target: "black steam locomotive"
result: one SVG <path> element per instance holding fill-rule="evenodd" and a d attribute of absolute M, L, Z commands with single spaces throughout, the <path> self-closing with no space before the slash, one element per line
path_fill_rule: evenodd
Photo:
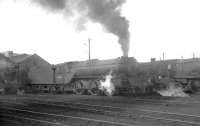
<path fill-rule="evenodd" d="M 122 57 L 120 58 L 119 58 L 111 60 L 100 60 L 102 61 L 96 60 L 92 60 L 83 65 L 81 65 L 77 66 L 73 76 L 70 83 L 73 86 L 76 93 L 85 94 L 83 93 L 97 94 L 101 94 L 103 93 L 102 90 L 99 90 L 101 85 L 101 81 L 105 81 L 107 75 L 110 74 L 112 75 L 111 83 L 114 85 L 114 95 L 126 95 L 130 94 L 132 90 L 131 89 L 130 83 L 128 79 L 128 71 L 130 68 L 135 66 L 137 62 L 134 58 L 130 57 Z"/>

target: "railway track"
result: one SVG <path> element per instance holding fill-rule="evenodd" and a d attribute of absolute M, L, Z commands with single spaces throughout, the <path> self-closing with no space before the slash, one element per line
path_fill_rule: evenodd
<path fill-rule="evenodd" d="M 200 116 L 195 115 L 191 115 L 179 113 L 173 113 L 158 111 L 149 110 L 145 109 L 139 109 L 135 108 L 128 112 L 124 112 L 122 108 L 118 107 L 106 106 L 93 105 L 87 104 L 77 103 L 57 102 L 48 101 L 44 102 L 33 100 L 35 101 L 29 101 L 24 104 L 27 104 L 35 106 L 38 105 L 46 107 L 44 106 L 48 106 L 57 107 L 68 109 L 75 111 L 80 111 L 98 114 L 101 114 L 111 116 L 116 116 L 122 118 L 126 118 L 138 121 L 152 121 L 160 123 L 162 123 L 175 126 L 184 125 L 200 126 Z"/>
<path fill-rule="evenodd" d="M 198 107 L 200 106 L 200 102 L 196 101 L 190 102 L 192 101 L 177 101 L 162 99 L 156 99 L 158 100 L 152 99 L 148 99 L 144 98 L 146 99 L 136 98 L 132 98 L 128 100 L 127 98 L 123 99 L 117 100 L 110 99 L 110 101 L 108 100 L 104 100 L 103 98 L 103 101 L 108 102 L 106 101 L 113 103 L 117 103 L 122 102 L 126 104 L 135 104 L 137 103 L 142 104 L 140 103 L 145 104 L 155 105 L 170 106 L 176 106 L 178 105 L 184 107 Z M 97 99 L 95 102 L 99 102 Z M 102 102 L 101 100 L 100 102 Z"/>
<path fill-rule="evenodd" d="M 116 116 L 128 118 L 136 120 L 150 120 L 155 121 L 172 124 L 172 125 L 176 124 L 177 125 L 183 125 L 183 124 L 195 126 L 200 126 L 200 116 L 194 115 L 185 114 L 179 113 L 173 113 L 160 111 L 156 111 L 145 109 L 132 109 L 131 111 L 127 112 L 123 112 L 123 109 L 119 107 L 105 106 L 94 105 L 78 103 L 66 103 L 66 102 L 62 105 L 60 105 L 48 102 L 49 103 L 40 103 L 38 104 L 57 106 L 68 108 L 75 110 L 85 111 L 86 112 L 90 112 L 108 115 L 112 116 Z M 61 102 L 60 104 L 62 104 Z"/>
<path fill-rule="evenodd" d="M 69 126 L 71 125 L 67 125 L 56 123 L 57 122 L 48 121 L 40 119 L 35 119 L 32 117 L 33 118 L 27 117 L 22 117 L 21 115 L 19 116 L 13 113 L 8 112 L 8 109 L 3 109 L 6 110 L 7 110 L 7 112 L 0 115 L 2 121 L 4 121 L 3 125 L 8 126 L 8 125 L 15 126 L 25 126 L 30 125 L 28 126 L 33 126 L 37 125 L 41 126 L 45 125 L 43 126 Z M 2 112 L 1 109 L 0 111 Z"/>
<path fill-rule="evenodd" d="M 198 101 L 192 101 L 194 102 L 188 101 L 175 101 L 164 98 L 159 98 L 155 100 L 155 97 L 154 99 L 150 98 L 130 98 L 132 99 L 122 98 L 121 97 L 117 100 L 110 99 L 104 100 L 106 99 L 100 99 L 96 100 L 95 98 L 95 102 L 100 102 L 104 101 L 106 102 L 117 103 L 122 102 L 126 104 L 133 104 L 138 103 L 154 105 L 173 106 L 190 107 L 198 107 L 200 106 L 200 102 Z M 46 97 L 44 96 L 48 96 L 48 99 L 52 99 L 47 95 L 39 95 L 37 97 L 33 97 L 28 95 L 29 96 L 20 96 L 19 99 L 30 99 L 30 98 L 34 100 L 36 100 L 40 99 L 40 100 L 44 98 L 45 101 L 46 99 Z M 75 98 L 67 98 L 69 102 L 70 101 L 74 99 Z M 13 97 L 9 98 L 10 100 L 13 99 L 18 99 L 18 97 L 16 98 L 11 98 Z M 3 99 L 2 97 L 1 99 Z M 59 99 L 58 100 L 59 102 Z M 92 103 L 92 100 L 91 101 Z"/>
<path fill-rule="evenodd" d="M 177 106 L 177 105 L 181 106 L 194 107 L 192 106 L 198 107 L 200 106 L 200 102 L 198 101 L 192 101 L 194 102 L 188 101 L 177 101 L 169 100 L 165 98 L 159 98 L 155 100 L 155 97 L 154 99 L 152 98 L 131 98 L 131 100 L 126 98 L 119 98 L 119 100 L 107 99 L 108 100 L 102 99 L 98 99 L 102 102 L 103 101 L 107 102 L 110 101 L 113 103 L 124 102 L 122 103 L 131 104 L 140 103 L 156 105 L 173 106 Z M 38 95 L 37 97 L 33 97 L 28 95 L 29 96 L 20 96 L 19 99 L 30 99 L 30 98 L 34 100 L 36 100 L 40 99 L 40 100 L 44 98 L 46 101 L 46 97 L 44 97 L 49 95 Z M 13 97 L 9 98 L 10 100 L 13 99 L 14 99 L 14 100 L 18 98 L 19 97 L 15 98 L 11 98 Z M 69 101 L 73 100 L 73 98 L 68 98 Z M 98 102 L 98 100 L 94 99 L 97 100 L 94 102 Z M 3 99 L 5 98 L 0 98 Z"/>
<path fill-rule="evenodd" d="M 160 100 L 146 99 L 134 98 L 134 101 L 144 103 L 154 104 L 163 105 L 173 105 L 177 106 L 175 105 L 189 106 L 200 106 L 200 102 L 196 101 L 195 102 L 193 101 L 194 102 L 188 101 L 181 101 L 183 102 L 179 101 L 168 101 L 161 99 Z"/>
<path fill-rule="evenodd" d="M 60 126 L 78 126 L 82 125 L 87 126 L 136 126 L 138 125 L 122 123 L 109 121 L 93 119 L 89 118 L 80 117 L 63 115 L 62 114 L 58 114 L 43 112 L 29 110 L 16 108 L 12 107 L 0 107 L 0 117 L 2 117 L 6 119 L 10 119 L 9 118 L 13 119 L 13 118 L 18 120 L 19 121 L 23 121 L 28 122 L 26 121 L 34 122 L 33 125 L 36 125 L 34 124 L 49 126 L 49 125 Z M 18 105 L 20 104 L 18 103 L 17 103 Z M 51 121 L 54 120 L 54 122 Z"/>

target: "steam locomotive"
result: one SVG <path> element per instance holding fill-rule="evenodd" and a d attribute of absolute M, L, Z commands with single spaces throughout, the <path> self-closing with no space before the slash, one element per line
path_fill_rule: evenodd
<path fill-rule="evenodd" d="M 106 76 L 110 73 L 111 73 L 112 77 L 111 82 L 114 86 L 115 89 L 114 94 L 115 95 L 126 95 L 131 94 L 131 86 L 128 79 L 128 69 L 135 66 L 137 62 L 133 57 L 121 57 L 116 59 L 110 60 L 100 60 L 102 61 L 96 60 L 92 60 L 83 65 L 83 64 L 78 66 L 75 71 L 70 83 L 73 87 L 74 88 L 76 93 L 85 94 L 83 93 L 96 94 L 104 94 L 105 92 L 101 90 L 99 90 L 99 88 L 101 81 L 104 81 Z"/>

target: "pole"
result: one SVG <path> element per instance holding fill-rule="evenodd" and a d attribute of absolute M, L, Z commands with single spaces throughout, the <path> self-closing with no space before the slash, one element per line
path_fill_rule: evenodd
<path fill-rule="evenodd" d="M 184 58 L 185 57 L 181 56 L 181 74 L 183 74 L 184 69 L 183 71 L 184 67 L 184 60 L 183 62 Z"/>
<path fill-rule="evenodd" d="M 165 58 L 165 56 L 164 51 L 163 53 L 163 62 Z"/>
<path fill-rule="evenodd" d="M 55 75 L 56 67 L 55 65 L 52 65 L 53 75 L 53 83 L 55 84 L 56 83 L 56 79 Z"/>
<path fill-rule="evenodd" d="M 88 42 L 89 50 L 89 63 L 90 65 L 91 57 L 90 54 L 91 56 L 90 52 L 91 54 L 90 50 L 91 52 L 90 47 L 90 38 L 88 38 Z"/>
<path fill-rule="evenodd" d="M 18 62 L 15 66 L 16 76 L 18 87 L 20 83 L 20 75 L 18 74 L 20 74 L 19 70 L 20 72 L 19 68 L 20 70 L 19 65 L 19 64 Z"/>

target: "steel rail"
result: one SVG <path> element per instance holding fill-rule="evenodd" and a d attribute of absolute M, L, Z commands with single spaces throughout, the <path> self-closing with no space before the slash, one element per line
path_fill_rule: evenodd
<path fill-rule="evenodd" d="M 59 107 L 63 107 L 67 108 L 67 107 L 71 109 L 87 111 L 91 112 L 100 113 L 117 116 L 124 117 L 139 119 L 151 119 L 159 121 L 164 120 L 162 121 L 167 121 L 171 123 L 181 123 L 193 125 L 200 125 L 200 123 L 199 123 L 192 121 L 187 121 L 178 119 L 174 119 L 159 117 L 159 118 L 154 116 L 150 116 L 142 114 L 134 115 L 131 113 L 124 114 L 120 112 L 115 112 L 107 110 L 102 110 L 102 109 L 103 106 L 99 106 L 101 107 L 101 109 L 97 110 L 99 109 L 80 107 L 81 103 L 70 103 L 70 105 L 60 105 L 53 103 L 50 102 L 46 103 L 39 102 L 35 102 L 35 104 L 45 105 L 49 105 Z M 179 116 L 186 116 L 182 118 L 186 118 L 191 117 L 197 118 L 200 118 L 200 116 L 195 115 L 191 115 L 178 113 L 173 113 L 158 111 L 149 110 L 141 109 L 133 109 L 137 111 L 150 112 L 154 114 L 165 114 Z M 84 104 L 82 105 L 87 105 L 87 107 L 98 107 L 98 105 L 94 105 Z M 106 106 L 106 108 L 111 107 L 112 109 L 112 106 Z M 121 107 L 114 107 L 115 109 Z M 77 104 L 78 106 L 78 107 L 76 106 Z"/>
<path fill-rule="evenodd" d="M 124 114 L 120 112 L 115 112 L 103 109 L 104 106 L 94 105 L 87 104 L 75 103 L 69 103 L 63 102 L 65 103 L 64 105 L 60 105 L 53 103 L 52 103 L 48 101 L 48 103 L 35 103 L 37 104 L 50 105 L 60 107 L 68 107 L 72 109 L 79 110 L 83 110 L 92 112 L 101 113 L 112 115 L 117 115 L 122 117 L 137 118 L 141 118 L 152 119 L 160 121 L 160 120 L 172 122 L 170 123 L 180 123 L 191 124 L 195 126 L 196 125 L 200 125 L 200 123 L 199 123 L 192 121 L 188 121 L 177 119 L 164 118 L 160 117 L 159 118 L 154 116 L 150 116 L 142 114 L 134 115 L 130 112 L 126 114 Z M 186 119 L 186 118 L 190 117 L 195 118 L 199 118 L 200 121 L 200 116 L 196 115 L 192 115 L 179 113 L 172 113 L 168 112 L 158 111 L 143 109 L 131 109 L 133 110 L 143 112 L 150 112 L 152 114 L 165 114 L 165 116 L 168 115 L 178 116 Z M 119 107 L 105 106 L 105 108 L 108 108 L 123 109 Z M 93 108 L 91 109 L 90 107 L 95 107 L 95 109 Z M 102 109 L 97 109 L 97 107 L 99 107 Z M 84 108 L 87 106 L 89 108 Z M 77 104 L 78 106 L 78 107 L 76 106 Z M 80 106 L 83 105 L 82 107 Z"/>
<path fill-rule="evenodd" d="M 172 105 L 176 104 L 185 105 L 195 105 L 193 104 L 197 105 L 200 105 L 200 102 L 187 102 L 173 101 L 166 101 L 161 99 L 162 102 L 160 103 L 159 104 L 158 100 L 148 99 L 135 98 L 131 100 L 133 101 L 137 101 L 145 103 L 155 104 L 162 105 Z M 30 98 L 30 96 L 21 96 L 19 97 L 26 98 Z M 36 100 L 39 98 L 31 98 Z"/>
<path fill-rule="evenodd" d="M 102 120 L 94 119 L 83 117 L 72 116 L 66 115 L 57 114 L 42 112 L 33 111 L 29 110 L 21 109 L 14 108 L 4 107 L 0 107 L 0 109 L 15 111 L 24 112 L 28 113 L 33 114 L 43 115 L 56 117 L 67 118 L 82 120 L 86 121 L 90 121 L 94 122 L 99 123 L 100 126 L 104 123 L 105 124 L 110 124 L 120 126 L 138 126 L 136 125 L 132 125 L 132 124 L 130 125 L 130 124 L 115 122 Z"/>
<path fill-rule="evenodd" d="M 49 124 L 57 126 L 71 126 L 69 125 L 59 124 L 57 123 L 44 120 L 36 119 L 26 117 L 22 117 L 15 115 L 13 115 L 6 113 L 7 114 L 3 113 L 4 114 L 1 113 L 0 115 L 4 117 L 12 117 L 13 120 L 13 118 L 18 119 L 25 120 L 39 123 L 45 124 Z"/>
<path fill-rule="evenodd" d="M 122 110 L 124 109 L 120 107 L 106 106 L 89 104 L 81 103 L 75 103 L 65 102 L 61 102 L 51 103 L 54 101 L 45 101 L 46 102 L 49 104 L 44 103 L 44 102 L 43 100 L 43 103 L 39 101 L 37 102 L 35 102 L 37 104 L 52 105 L 60 107 L 66 107 L 68 105 L 75 106 L 79 105 L 77 106 L 91 107 L 103 109 L 103 110 L 108 109 Z M 133 110 L 147 112 L 157 113 L 162 114 L 172 115 L 183 116 L 192 117 L 199 118 L 200 121 L 200 116 L 198 115 L 186 114 L 182 113 L 178 113 L 168 112 L 160 111 L 145 109 L 140 109 L 132 108 L 134 109 L 130 109 Z M 63 105 L 58 105 L 58 103 L 60 103 Z M 33 102 L 31 102 L 33 103 L 35 103 Z"/>

